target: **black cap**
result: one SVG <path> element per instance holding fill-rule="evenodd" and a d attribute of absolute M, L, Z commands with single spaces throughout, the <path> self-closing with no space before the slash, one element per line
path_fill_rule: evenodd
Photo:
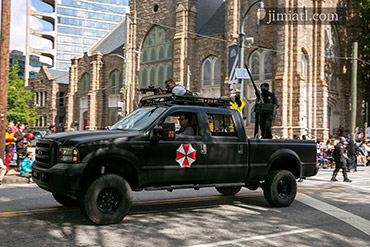
<path fill-rule="evenodd" d="M 28 125 L 28 123 L 26 122 L 22 123 L 25 125 Z"/>
<path fill-rule="evenodd" d="M 267 88 L 269 88 L 269 84 L 268 83 L 264 83 L 260 85 Z"/>

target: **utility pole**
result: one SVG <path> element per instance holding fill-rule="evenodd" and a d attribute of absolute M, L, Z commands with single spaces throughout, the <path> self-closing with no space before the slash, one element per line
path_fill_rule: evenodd
<path fill-rule="evenodd" d="M 351 138 L 354 142 L 355 140 L 355 135 L 356 121 L 357 101 L 357 68 L 358 48 L 358 43 L 354 41 L 353 45 L 352 60 L 352 65 L 351 84 Z"/>
<path fill-rule="evenodd" d="M 1 21 L 1 30 L 0 53 L 0 158 L 4 159 L 5 145 L 5 136 L 7 117 L 7 104 L 8 84 L 9 62 L 9 50 L 10 16 L 10 0 L 2 0 Z"/>

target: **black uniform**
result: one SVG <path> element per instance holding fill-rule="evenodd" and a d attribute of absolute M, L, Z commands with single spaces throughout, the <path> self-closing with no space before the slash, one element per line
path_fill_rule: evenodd
<path fill-rule="evenodd" d="M 343 177 L 344 177 L 344 181 L 348 182 L 352 181 L 348 179 L 347 170 L 347 165 L 346 167 L 347 160 L 342 155 L 346 153 L 346 149 L 343 142 L 339 142 L 335 147 L 334 152 L 333 154 L 336 165 L 335 169 L 333 173 L 331 181 L 337 181 L 336 178 L 337 175 L 340 169 L 342 169 Z"/>
<path fill-rule="evenodd" d="M 272 131 L 271 133 L 272 122 L 274 118 L 274 111 L 268 112 L 270 113 L 262 112 L 260 114 L 260 122 L 261 134 L 262 138 L 269 139 L 273 138 L 272 137 Z M 261 93 L 263 100 L 264 104 L 269 104 L 276 105 L 276 108 L 280 107 L 279 106 L 278 101 L 274 93 L 270 92 L 267 90 L 260 90 L 263 92 Z"/>

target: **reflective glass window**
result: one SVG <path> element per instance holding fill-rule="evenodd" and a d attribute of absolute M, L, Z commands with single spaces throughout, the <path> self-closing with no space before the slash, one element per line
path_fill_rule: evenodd
<path fill-rule="evenodd" d="M 99 39 L 85 38 L 84 39 L 84 45 L 91 45 L 95 44 L 98 40 Z"/>
<path fill-rule="evenodd" d="M 87 36 L 100 37 L 104 37 L 106 35 L 107 31 L 100 31 L 85 29 L 84 31 L 84 35 Z"/>
<path fill-rule="evenodd" d="M 58 26 L 58 32 L 63 33 L 73 34 L 78 35 L 82 35 L 82 30 L 81 28 L 77 28 L 62 26 Z"/>
<path fill-rule="evenodd" d="M 57 35 L 57 41 L 59 42 L 70 43 L 77 44 L 81 44 L 82 42 L 82 38 L 78 37 L 62 35 Z"/>
<path fill-rule="evenodd" d="M 58 60 L 66 60 L 68 61 L 72 59 L 74 57 L 79 55 L 73 54 L 67 54 L 61 53 L 57 53 L 57 56 L 56 56 Z"/>
<path fill-rule="evenodd" d="M 78 46 L 64 45 L 57 45 L 57 51 L 73 52 L 74 53 L 82 53 L 82 47 Z"/>
<path fill-rule="evenodd" d="M 68 70 L 68 69 L 70 65 L 70 63 L 57 62 L 57 64 L 56 68 L 59 70 Z"/>
<path fill-rule="evenodd" d="M 85 21 L 85 27 L 88 27 L 100 29 L 108 29 L 109 25 L 106 23 L 91 21 Z"/>
<path fill-rule="evenodd" d="M 72 25 L 78 26 L 82 26 L 82 20 L 78 19 L 70 18 L 62 17 L 58 17 L 58 23 Z"/>

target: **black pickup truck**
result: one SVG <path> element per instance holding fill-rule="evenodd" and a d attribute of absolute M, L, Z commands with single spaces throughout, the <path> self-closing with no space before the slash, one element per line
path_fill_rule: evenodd
<path fill-rule="evenodd" d="M 273 206 L 282 207 L 290 205 L 294 200 L 297 189 L 296 178 L 316 176 L 316 147 L 314 141 L 255 139 L 248 139 L 239 112 L 230 108 L 227 101 L 220 99 L 212 99 L 193 97 L 149 96 L 142 99 L 142 106 L 114 125 L 110 130 L 69 132 L 50 135 L 38 141 L 36 148 L 36 160 L 32 167 L 33 179 L 39 187 L 51 192 L 57 201 L 66 206 L 79 205 L 83 214 L 96 224 L 119 223 L 129 212 L 132 202 L 132 191 L 149 190 L 169 190 L 187 188 L 215 187 L 217 191 L 224 195 L 235 195 L 243 186 L 252 190 L 262 187 L 266 201 Z M 179 116 L 186 116 L 193 131 L 192 135 L 177 134 Z"/>

